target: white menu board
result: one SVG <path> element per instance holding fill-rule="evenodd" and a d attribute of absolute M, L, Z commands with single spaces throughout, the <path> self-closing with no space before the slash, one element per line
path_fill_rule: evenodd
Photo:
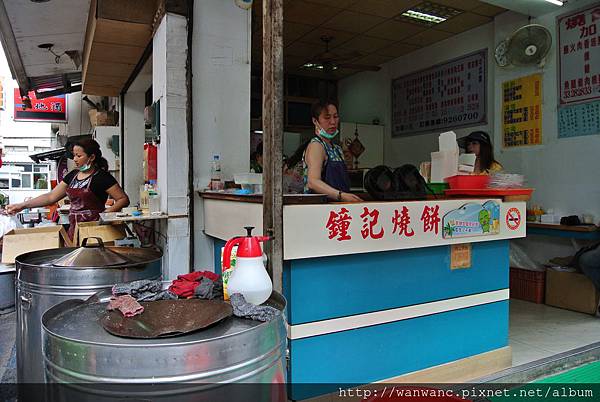
<path fill-rule="evenodd" d="M 392 83 L 392 136 L 410 135 L 435 131 L 440 132 L 455 128 L 486 124 L 487 84 L 487 49 L 478 51 L 438 65 L 394 79 Z"/>
<path fill-rule="evenodd" d="M 562 15 L 557 18 L 558 30 L 559 77 L 558 87 L 560 104 L 569 104 L 600 99 L 600 3 L 585 9 Z"/>

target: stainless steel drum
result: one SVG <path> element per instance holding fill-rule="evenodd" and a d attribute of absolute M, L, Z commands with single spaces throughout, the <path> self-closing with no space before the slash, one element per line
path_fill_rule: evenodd
<path fill-rule="evenodd" d="M 133 392 L 127 392 L 127 397 L 157 400 L 153 393 L 171 397 L 185 393 L 195 395 L 191 400 L 222 400 L 215 395 L 198 399 L 192 386 L 205 395 L 207 388 L 215 388 L 216 384 L 248 383 L 285 384 L 286 327 L 283 313 L 267 323 L 234 317 L 230 317 L 212 326 L 199 331 L 172 338 L 144 339 L 123 338 L 112 335 L 101 326 L 100 319 L 105 314 L 109 292 L 102 292 L 85 301 L 69 300 L 57 305 L 47 311 L 42 318 L 44 354 L 47 382 L 52 383 L 77 384 L 66 386 L 73 391 L 78 390 L 85 395 L 71 395 L 67 400 L 101 400 L 109 396 L 115 383 L 135 387 Z M 267 304 L 284 311 L 286 302 L 280 294 L 273 292 Z M 170 383 L 178 383 L 169 392 L 165 392 Z M 229 392 L 227 401 L 236 400 Z M 245 392 L 251 392 L 253 387 L 244 387 Z M 247 397 L 243 400 L 260 400 Z M 86 382 L 89 387 L 82 387 Z"/>
<path fill-rule="evenodd" d="M 161 263 L 162 253 L 154 250 L 122 247 L 104 247 L 100 244 L 80 248 L 65 248 L 37 251 L 21 255 L 16 258 L 17 278 L 17 318 L 18 322 L 16 339 L 17 353 L 17 382 L 36 383 L 44 382 L 44 367 L 42 359 L 42 341 L 41 316 L 49 308 L 68 299 L 84 299 L 104 289 L 110 289 L 114 284 L 143 279 L 158 279 L 161 275 Z M 121 265 L 104 265 L 108 263 Z"/>

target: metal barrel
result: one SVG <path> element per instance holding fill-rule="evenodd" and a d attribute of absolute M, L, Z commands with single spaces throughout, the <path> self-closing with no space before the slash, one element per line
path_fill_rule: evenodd
<path fill-rule="evenodd" d="M 44 313 L 42 324 L 46 375 L 48 383 L 78 384 L 80 391 L 82 384 L 92 384 L 84 387 L 83 395 L 78 395 L 77 400 L 101 400 L 115 391 L 114 386 L 120 384 L 131 388 L 128 397 L 164 397 L 191 393 L 196 399 L 199 392 L 205 396 L 211 392 L 223 392 L 214 390 L 216 384 L 275 384 L 284 385 L 286 376 L 286 349 L 287 335 L 284 313 L 286 301 L 280 294 L 274 292 L 266 303 L 281 310 L 282 314 L 267 322 L 231 317 L 203 330 L 171 338 L 135 339 L 118 337 L 106 332 L 99 321 L 106 311 L 106 302 L 80 301 L 76 300 L 63 302 Z M 250 387 L 237 391 L 248 392 L 261 390 Z M 214 394 L 207 399 L 203 398 L 193 400 L 219 400 Z M 281 387 L 276 392 L 285 392 L 285 388 Z M 168 389 L 174 383 L 180 386 Z M 69 385 L 71 393 L 76 388 Z"/>
<path fill-rule="evenodd" d="M 41 319 L 44 312 L 55 305 L 69 299 L 84 299 L 104 289 L 110 289 L 114 284 L 143 279 L 158 279 L 161 275 L 161 263 L 162 253 L 154 251 L 135 249 L 127 252 L 134 253 L 131 264 L 112 267 L 54 267 L 50 262 L 74 250 L 74 248 L 64 248 L 32 252 L 17 257 L 16 262 L 17 273 L 16 290 L 17 332 L 16 336 L 17 358 L 17 379 L 19 383 L 44 383 L 44 366 L 42 356 L 42 336 Z"/>

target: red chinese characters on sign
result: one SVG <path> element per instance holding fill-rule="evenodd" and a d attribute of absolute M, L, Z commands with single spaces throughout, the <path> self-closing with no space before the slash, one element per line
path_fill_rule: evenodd
<path fill-rule="evenodd" d="M 336 238 L 337 241 L 351 240 L 351 235 L 348 234 L 348 232 L 352 218 L 348 213 L 350 212 L 346 208 L 342 208 L 338 213 L 331 211 L 326 226 L 329 232 L 328 236 L 330 240 Z"/>
<path fill-rule="evenodd" d="M 392 222 L 394 226 L 392 233 L 397 233 L 401 236 L 403 235 L 407 237 L 412 237 L 414 234 L 414 230 L 409 227 L 410 223 L 410 218 L 408 209 L 405 205 L 400 213 L 397 209 L 394 212 L 394 217 L 392 218 Z"/>
<path fill-rule="evenodd" d="M 411 238 L 417 234 L 424 234 L 430 232 L 439 236 L 439 227 L 441 222 L 439 205 L 425 205 L 419 220 L 423 223 L 422 229 L 411 226 L 411 213 L 408 207 L 403 206 L 399 209 L 394 209 L 393 214 L 391 213 L 382 217 L 380 212 L 377 208 L 371 209 L 365 206 L 362 207 L 362 212 L 359 216 L 362 221 L 362 227 L 360 231 L 362 239 L 382 239 L 387 231 L 391 229 L 391 234 L 395 234 L 399 237 Z M 342 207 L 338 210 L 333 210 L 329 211 L 329 215 L 325 226 L 329 240 L 345 241 L 353 239 L 350 230 L 353 217 L 349 209 Z M 390 228 L 389 223 L 393 224 Z"/>
<path fill-rule="evenodd" d="M 423 230 L 425 233 L 434 231 L 437 236 L 439 229 L 439 224 L 440 220 L 439 215 L 439 205 L 435 205 L 434 207 L 425 206 L 423 212 L 421 216 L 421 220 L 423 223 Z"/>
<path fill-rule="evenodd" d="M 361 230 L 361 234 L 364 240 L 368 237 L 374 239 L 378 239 L 382 238 L 384 234 L 384 231 L 382 227 L 377 233 L 374 229 L 378 223 L 379 215 L 379 211 L 375 208 L 372 212 L 366 207 L 364 207 L 363 212 L 360 216 L 363 221 L 363 226 Z"/>
<path fill-rule="evenodd" d="M 568 30 L 573 29 L 577 27 L 584 26 L 585 24 L 585 16 L 584 14 L 581 14 L 577 15 L 567 19 L 566 24 L 566 29 Z"/>

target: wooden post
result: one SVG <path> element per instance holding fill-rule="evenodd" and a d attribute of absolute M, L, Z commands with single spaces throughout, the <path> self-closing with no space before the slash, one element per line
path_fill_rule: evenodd
<path fill-rule="evenodd" d="M 271 242 L 267 242 L 265 248 L 268 258 L 268 269 L 272 279 L 274 290 L 282 293 L 283 249 L 283 187 L 282 183 L 283 113 L 283 0 L 263 0 L 263 101 L 262 114 L 263 136 L 263 226 L 265 234 L 274 238 Z"/>

